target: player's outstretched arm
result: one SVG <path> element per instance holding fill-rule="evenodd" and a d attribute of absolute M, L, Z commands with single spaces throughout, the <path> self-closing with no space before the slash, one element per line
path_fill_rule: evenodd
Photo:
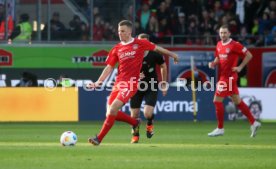
<path fill-rule="evenodd" d="M 218 64 L 219 60 L 217 57 L 216 57 L 213 62 L 209 62 L 208 65 L 210 69 L 214 69 L 217 64 Z"/>
<path fill-rule="evenodd" d="M 232 71 L 239 72 L 245 67 L 252 58 L 253 57 L 251 53 L 252 52 L 247 51 L 246 54 L 246 55 L 241 64 L 237 67 L 233 67 L 232 70 Z"/>
<path fill-rule="evenodd" d="M 87 84 L 87 87 L 90 88 L 95 88 L 101 86 L 101 85 L 103 82 L 110 74 L 113 70 L 114 69 L 111 65 L 107 65 L 102 72 L 100 76 L 96 82 L 95 83 L 91 83 Z"/>
<path fill-rule="evenodd" d="M 177 54 L 168 50 L 157 45 L 154 51 L 155 51 L 163 55 L 166 55 L 172 57 L 174 59 L 174 63 L 177 64 L 179 62 L 179 58 Z"/>

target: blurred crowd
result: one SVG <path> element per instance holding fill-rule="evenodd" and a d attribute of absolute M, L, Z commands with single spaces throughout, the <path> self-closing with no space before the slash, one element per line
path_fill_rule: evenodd
<path fill-rule="evenodd" d="M 89 0 L 77 0 L 76 4 L 89 21 L 93 15 L 93 26 L 91 27 L 86 23 L 82 19 L 79 15 L 74 15 L 67 27 L 62 21 L 62 13 L 57 12 L 53 12 L 49 27 L 47 23 L 42 31 L 42 40 L 47 40 L 49 35 L 51 40 L 62 41 L 66 40 L 79 41 L 118 41 L 117 30 L 117 22 L 122 19 L 128 19 L 134 21 L 135 29 L 135 34 L 146 33 L 150 35 L 150 40 L 157 43 L 169 43 L 173 40 L 174 44 L 199 45 L 214 45 L 218 39 L 217 31 L 220 26 L 224 24 L 229 24 L 234 39 L 238 40 L 245 45 L 260 46 L 276 45 L 276 0 L 136 0 L 134 6 L 130 0 L 120 0 L 120 5 L 124 6 L 119 10 L 114 7 L 105 8 L 104 5 L 105 0 L 94 0 L 93 9 L 90 9 Z M 22 24 L 22 22 L 29 23 L 27 14 L 21 14 L 24 15 L 16 26 L 12 26 L 12 18 L 6 17 L 8 25 L 8 37 L 12 40 L 23 34 L 25 38 L 30 38 L 26 32 L 31 31 L 26 24 Z M 2 30 L 4 30 L 4 8 L 0 4 L 0 39 L 4 39 L 4 35 Z M 50 28 L 50 34 L 47 32 Z M 90 35 L 91 29 L 93 33 Z M 116 15 L 119 11 L 121 13 Z"/>
<path fill-rule="evenodd" d="M 124 19 L 135 21 L 135 34 L 146 33 L 150 35 L 151 41 L 158 43 L 171 43 L 173 37 L 173 44 L 200 45 L 213 45 L 217 42 L 218 38 L 217 32 L 219 27 L 224 24 L 229 24 L 233 38 L 234 38 L 247 46 L 267 46 L 276 44 L 276 0 L 135 0 L 135 6 L 129 1 L 124 1 L 124 6 L 126 6 L 122 11 L 123 20 Z M 116 32 L 118 17 L 116 14 L 113 18 L 106 19 L 105 14 L 106 12 L 101 11 L 101 4 L 96 4 L 93 10 L 94 21 L 93 32 L 93 40 L 99 41 L 104 40 L 116 40 L 117 38 Z M 85 10 L 89 10 L 89 8 L 82 7 Z"/>
<path fill-rule="evenodd" d="M 136 33 L 145 32 L 150 34 L 154 42 L 165 42 L 171 40 L 168 37 L 181 35 L 181 38 L 174 38 L 177 43 L 204 45 L 214 45 L 218 39 L 217 32 L 219 27 L 224 24 L 229 24 L 233 37 L 240 41 L 245 45 L 263 46 L 264 45 L 276 45 L 276 0 L 196 0 L 165 0 L 161 1 L 157 0 L 141 0 L 137 5 L 138 8 L 136 18 Z"/>

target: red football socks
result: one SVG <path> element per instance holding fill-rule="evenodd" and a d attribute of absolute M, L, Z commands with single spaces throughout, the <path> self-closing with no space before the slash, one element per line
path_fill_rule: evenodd
<path fill-rule="evenodd" d="M 221 129 L 225 126 L 223 126 L 224 124 L 223 125 L 224 121 L 224 110 L 223 103 L 221 102 L 214 102 L 216 113 L 217 120 L 218 124 L 218 128 Z"/>
<path fill-rule="evenodd" d="M 241 110 L 241 111 L 248 119 L 250 124 L 252 125 L 255 121 L 255 119 L 250 111 L 249 107 L 242 101 L 236 106 Z"/>
<path fill-rule="evenodd" d="M 98 137 L 99 141 L 101 142 L 102 140 L 112 127 L 114 124 L 116 117 L 117 116 L 109 115 L 108 115 L 105 120 L 104 122 L 101 130 L 97 137 Z"/>
<path fill-rule="evenodd" d="M 127 123 L 133 126 L 137 125 L 137 120 L 134 118 L 133 118 L 125 113 L 121 111 L 118 111 L 118 113 L 116 117 L 117 122 L 118 121 L 122 121 Z"/>

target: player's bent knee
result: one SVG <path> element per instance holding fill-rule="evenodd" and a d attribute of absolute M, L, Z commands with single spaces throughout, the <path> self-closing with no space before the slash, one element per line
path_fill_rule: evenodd
<path fill-rule="evenodd" d="M 145 118 L 151 118 L 153 114 L 154 109 L 155 108 L 151 106 L 147 106 L 145 109 L 144 114 Z"/>
<path fill-rule="evenodd" d="M 116 116 L 118 112 L 118 110 L 110 108 L 108 112 L 106 113 L 108 114 Z"/>
<path fill-rule="evenodd" d="M 236 106 L 237 105 L 240 104 L 241 100 L 239 96 L 234 96 L 236 97 L 232 97 L 232 100 Z"/>
<path fill-rule="evenodd" d="M 146 114 L 145 112 L 144 117 L 147 119 L 151 118 L 153 113 L 148 113 Z"/>

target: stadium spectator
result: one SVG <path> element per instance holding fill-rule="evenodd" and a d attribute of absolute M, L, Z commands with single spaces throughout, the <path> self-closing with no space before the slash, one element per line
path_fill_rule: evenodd
<path fill-rule="evenodd" d="M 170 42 L 170 37 L 172 34 L 172 30 L 171 25 L 167 22 L 169 22 L 168 19 L 169 18 L 164 18 L 160 21 L 159 30 L 159 41 L 157 42 L 166 43 Z"/>
<path fill-rule="evenodd" d="M 253 26 L 251 30 L 251 34 L 254 35 L 258 35 L 259 31 L 259 19 L 258 18 L 254 18 L 253 21 Z"/>
<path fill-rule="evenodd" d="M 256 36 L 255 46 L 260 47 L 260 46 L 264 46 L 265 44 L 265 39 L 264 35 L 259 34 L 259 35 Z"/>
<path fill-rule="evenodd" d="M 138 90 L 135 95 L 131 98 L 130 104 L 131 110 L 131 117 L 138 119 L 140 117 L 139 112 L 140 114 L 140 109 L 143 99 L 145 99 L 144 114 L 144 116 L 147 120 L 146 130 L 147 138 L 151 138 L 152 137 L 154 133 L 153 129 L 154 129 L 153 123 L 154 117 L 154 113 L 153 113 L 155 105 L 157 101 L 158 89 L 158 84 L 160 83 L 154 83 L 153 86 L 155 87 L 148 87 L 152 85 L 151 81 L 158 82 L 158 80 L 156 70 L 156 66 L 158 65 L 160 66 L 162 86 L 162 93 L 164 97 L 167 93 L 167 89 L 168 89 L 166 85 L 167 79 L 167 67 L 164 59 L 163 56 L 157 53 L 152 51 L 147 51 L 144 57 L 142 68 L 140 72 L 140 89 L 142 89 L 143 90 Z M 138 143 L 140 135 L 139 130 L 139 128 L 136 132 L 132 132 L 133 134 L 131 141 L 131 143 Z M 149 40 L 149 35 L 145 34 L 139 34 L 138 37 L 140 39 L 145 39 Z"/>
<path fill-rule="evenodd" d="M 245 21 L 244 25 L 246 25 L 248 30 L 251 30 L 254 24 L 252 18 L 257 18 L 261 16 L 262 7 L 262 3 L 261 0 L 252 0 L 250 1 L 246 1 L 245 6 L 246 6 L 245 11 Z"/>
<path fill-rule="evenodd" d="M 167 7 L 166 2 L 161 2 L 159 8 L 158 8 L 156 13 L 157 17 L 157 19 L 159 20 L 160 24 L 161 22 L 165 17 L 165 19 L 169 19 L 171 14 Z"/>
<path fill-rule="evenodd" d="M 265 8 L 264 12 L 267 13 L 269 13 L 273 11 L 276 12 L 276 0 L 270 0 L 269 3 L 269 5 Z"/>
<path fill-rule="evenodd" d="M 166 7 L 167 10 L 171 13 L 173 13 L 174 9 L 174 4 L 172 3 L 175 3 L 171 0 L 164 0 Z"/>
<path fill-rule="evenodd" d="M 221 0 L 222 4 L 222 9 L 225 11 L 231 11 L 232 10 L 233 12 L 234 2 L 233 0 Z"/>
<path fill-rule="evenodd" d="M 95 17 L 95 21 L 93 27 L 93 40 L 96 41 L 102 41 L 104 36 L 104 22 L 100 16 L 98 15 L 96 16 Z"/>
<path fill-rule="evenodd" d="M 259 21 L 259 34 L 264 34 L 266 30 L 267 31 L 270 30 L 270 24 L 269 17 L 268 13 L 263 13 L 262 17 Z"/>
<path fill-rule="evenodd" d="M 87 25 L 83 22 L 81 24 L 81 28 L 80 26 L 81 30 L 81 39 L 82 41 L 86 41 L 89 40 L 89 29 Z"/>
<path fill-rule="evenodd" d="M 140 22 L 140 26 L 141 24 L 142 31 L 145 31 L 147 26 L 148 25 L 151 14 L 151 12 L 149 8 L 149 4 L 145 2 L 142 5 L 142 7 L 140 11 L 138 11 L 137 16 L 137 17 Z"/>
<path fill-rule="evenodd" d="M 60 20 L 60 16 L 59 12 L 54 12 L 50 21 L 50 33 L 51 40 L 65 40 L 67 38 L 68 32 L 66 28 L 62 22 Z M 42 32 L 42 36 L 45 41 L 48 37 L 48 33 L 49 25 L 47 24 L 46 24 Z"/>
<path fill-rule="evenodd" d="M 181 12 L 177 10 L 174 5 L 174 1 L 170 0 L 164 0 L 166 8 L 166 11 L 169 13 L 168 18 L 169 24 L 171 25 L 176 22 L 176 17 L 177 19 L 178 13 Z"/>
<path fill-rule="evenodd" d="M 215 1 L 214 6 L 214 18 L 213 19 L 217 22 L 219 22 L 220 18 L 223 16 L 224 12 L 222 9 L 221 4 L 221 2 L 219 1 Z"/>
<path fill-rule="evenodd" d="M 238 16 L 239 20 L 240 23 L 243 24 L 244 24 L 245 16 L 245 0 L 236 0 L 236 15 Z"/>
<path fill-rule="evenodd" d="M 157 19 L 154 13 L 151 16 L 145 32 L 149 34 L 150 36 L 151 34 L 151 38 L 152 42 L 157 42 L 157 40 L 159 37 L 159 24 Z"/>
<path fill-rule="evenodd" d="M 86 86 L 89 88 L 95 88 L 101 85 L 102 83 L 112 71 L 115 65 L 119 63 L 118 71 L 119 73 L 117 77 L 112 91 L 108 100 L 108 104 L 107 109 L 105 122 L 103 123 L 102 128 L 100 132 L 96 137 L 92 137 L 88 140 L 91 144 L 95 145 L 99 145 L 102 141 L 106 134 L 107 134 L 114 124 L 115 120 L 119 121 L 123 121 L 128 123 L 133 126 L 134 133 L 139 127 L 140 122 L 134 118 L 132 118 L 128 115 L 124 113 L 120 110 L 125 103 L 136 93 L 139 76 L 145 51 L 154 50 L 164 55 L 171 56 L 175 62 L 178 62 L 178 57 L 176 54 L 169 51 L 163 48 L 153 44 L 146 40 L 142 40 L 134 38 L 132 38 L 132 24 L 129 20 L 124 20 L 118 23 L 118 32 L 121 42 L 112 48 L 108 55 L 106 62 L 107 65 L 103 71 L 99 78 L 95 83 L 91 83 Z"/>
<path fill-rule="evenodd" d="M 161 2 L 158 0 L 141 0 L 148 3 L 150 7 L 150 9 L 154 12 L 156 12 Z"/>
<path fill-rule="evenodd" d="M 273 28 L 276 24 L 276 11 L 271 11 L 269 14 L 269 23 L 270 21 L 269 25 L 270 29 L 274 29 Z"/>
<path fill-rule="evenodd" d="M 133 5 L 129 5 L 131 6 L 128 6 L 126 14 L 125 12 L 123 13 L 124 17 L 126 20 L 131 20 L 132 22 L 134 18 L 133 14 L 135 9 L 134 9 Z"/>
<path fill-rule="evenodd" d="M 214 41 L 212 37 L 211 36 L 210 32 L 205 32 L 203 36 L 204 38 L 203 43 L 202 41 L 203 45 L 213 46 L 214 45 Z"/>
<path fill-rule="evenodd" d="M 134 25 L 135 27 L 135 34 L 139 34 L 143 32 L 143 31 L 140 24 L 139 20 L 136 20 Z"/>
<path fill-rule="evenodd" d="M 14 42 L 30 42 L 31 40 L 32 30 L 32 26 L 29 21 L 29 15 L 25 13 L 20 15 L 20 19 L 19 23 L 14 29 L 10 37 L 8 38 Z"/>
<path fill-rule="evenodd" d="M 226 14 L 226 15 L 228 19 L 228 23 L 229 27 L 230 30 L 232 35 L 238 35 L 239 33 L 239 22 L 238 22 L 236 17 L 233 13 L 229 12 Z"/>
<path fill-rule="evenodd" d="M 14 28 L 14 25 L 12 16 L 6 16 L 6 12 L 5 7 L 3 4 L 0 4 L 0 40 L 4 40 L 5 38 L 6 27 L 5 24 L 6 26 L 5 22 L 6 23 L 8 24 L 7 29 L 8 27 L 7 33 L 8 35 L 7 36 L 8 38 L 11 34 Z"/>
<path fill-rule="evenodd" d="M 78 15 L 74 15 L 72 20 L 69 23 L 70 29 L 69 27 L 70 31 L 70 40 L 88 40 L 88 28 L 86 24 L 82 21 L 81 20 L 79 16 Z"/>
<path fill-rule="evenodd" d="M 233 40 L 230 37 L 231 34 L 228 26 L 224 25 L 220 27 L 219 33 L 221 40 L 217 44 L 215 54 L 215 60 L 209 63 L 209 67 L 214 69 L 217 64 L 220 69 L 219 78 L 217 85 L 213 102 L 214 102 L 218 124 L 216 129 L 215 129 L 207 135 L 211 137 L 224 135 L 224 110 L 223 101 L 225 97 L 230 96 L 234 102 L 241 111 L 247 118 L 251 126 L 251 137 L 255 137 L 257 130 L 261 125 L 260 123 L 255 120 L 247 105 L 242 101 L 239 95 L 238 87 L 237 86 L 238 74 L 246 65 L 252 58 L 252 54 L 242 45 L 240 43 Z M 237 65 L 238 60 L 240 55 L 244 57 L 244 58 L 241 64 Z"/>
<path fill-rule="evenodd" d="M 187 31 L 188 36 L 189 35 L 187 40 L 187 44 L 194 44 L 195 42 L 195 37 L 199 35 L 198 25 L 197 27 L 196 22 L 196 20 L 194 19 L 190 19 Z"/>
<path fill-rule="evenodd" d="M 37 76 L 29 72 L 24 72 L 23 71 L 22 76 L 19 83 L 15 86 L 18 87 L 36 87 L 38 86 L 37 77 Z"/>
<path fill-rule="evenodd" d="M 172 26 L 173 30 L 173 34 L 176 35 L 186 35 L 187 33 L 187 25 L 185 17 L 185 14 L 183 12 L 179 12 L 181 13 L 178 13 L 178 18 L 175 24 Z M 181 37 L 182 38 L 177 38 L 177 43 L 181 43 L 185 42 L 185 38 Z"/>
<path fill-rule="evenodd" d="M 276 26 L 274 26 L 271 31 L 266 38 L 265 43 L 267 45 L 275 45 L 276 43 Z"/>
<path fill-rule="evenodd" d="M 105 22 L 104 24 L 103 39 L 109 41 L 115 40 L 116 39 L 115 34 L 116 36 L 116 31 L 114 27 L 108 22 Z"/>
<path fill-rule="evenodd" d="M 238 40 L 242 45 L 247 46 L 252 44 L 251 39 L 251 37 L 247 31 L 246 27 L 244 25 L 242 28 L 241 26 L 239 37 L 238 35 Z"/>
<path fill-rule="evenodd" d="M 100 13 L 99 7 L 95 6 L 93 9 L 93 15 L 94 17 L 101 14 Z"/>
<path fill-rule="evenodd" d="M 212 17 L 211 19 L 207 10 L 203 10 L 202 13 L 200 20 L 202 20 L 198 23 L 200 23 L 199 28 L 200 33 L 209 32 L 211 34 L 213 34 L 214 20 L 213 22 Z"/>

